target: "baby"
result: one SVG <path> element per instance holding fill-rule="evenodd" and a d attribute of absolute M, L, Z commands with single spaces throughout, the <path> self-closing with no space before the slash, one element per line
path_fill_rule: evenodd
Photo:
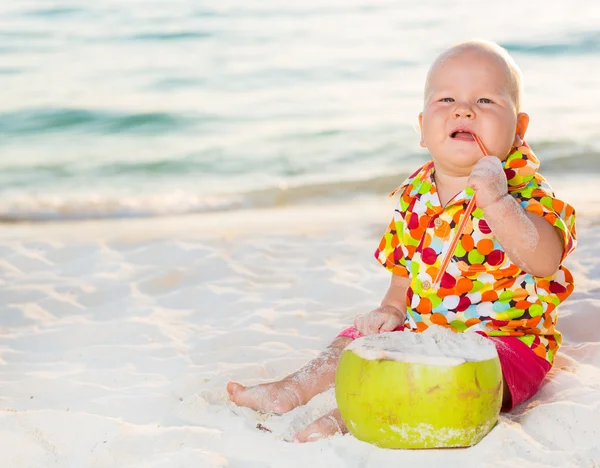
<path fill-rule="evenodd" d="M 450 328 L 457 332 L 469 331 L 483 334 L 496 344 L 504 378 L 503 412 L 535 395 L 551 365 L 562 338 L 556 328 L 557 308 L 573 291 L 573 277 L 561 263 L 575 247 L 575 216 L 572 207 L 556 198 L 544 178 L 536 172 L 540 163 L 524 140 L 530 117 L 521 110 L 522 81 L 520 71 L 507 52 L 496 44 L 479 41 L 468 41 L 449 48 L 435 60 L 428 73 L 425 85 L 424 107 L 419 119 L 421 146 L 427 148 L 432 158 L 393 192 L 400 197 L 394 216 L 375 253 L 376 259 L 392 273 L 389 287 L 379 307 L 354 319 L 354 326 L 342 331 L 320 355 L 296 372 L 278 381 L 250 387 L 231 382 L 226 387 L 232 402 L 258 411 L 284 413 L 306 403 L 315 395 L 333 387 L 337 363 L 343 350 L 352 340 L 364 335 L 407 329 L 419 333 L 433 324 Z M 306 442 L 347 430 L 337 409 L 313 422 L 295 435 L 294 442 Z M 471 214 L 464 212 L 473 196 L 477 205 Z M 489 156 L 483 156 L 474 136 L 479 138 Z M 466 222 L 461 233 L 458 227 L 464 217 Z"/>

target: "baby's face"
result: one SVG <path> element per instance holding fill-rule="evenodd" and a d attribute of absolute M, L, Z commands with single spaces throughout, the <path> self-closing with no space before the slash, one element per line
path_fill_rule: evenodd
<path fill-rule="evenodd" d="M 469 175 L 473 166 L 483 156 L 472 135 L 474 133 L 481 139 L 489 155 L 497 156 L 502 160 L 506 159 L 512 146 L 520 146 L 528 123 L 527 114 L 517 114 L 515 103 L 510 91 L 510 82 L 504 67 L 495 57 L 484 51 L 476 50 L 466 50 L 448 58 L 438 65 L 431 73 L 425 99 L 424 109 L 419 118 L 421 130 L 421 145 L 427 147 L 437 166 L 455 175 Z"/>

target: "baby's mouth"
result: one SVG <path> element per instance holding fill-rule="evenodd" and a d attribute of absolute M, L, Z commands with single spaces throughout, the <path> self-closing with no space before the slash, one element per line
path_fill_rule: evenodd
<path fill-rule="evenodd" d="M 462 140 L 469 141 L 473 141 L 474 139 L 472 133 L 467 131 L 455 131 L 450 135 L 452 139 Z"/>

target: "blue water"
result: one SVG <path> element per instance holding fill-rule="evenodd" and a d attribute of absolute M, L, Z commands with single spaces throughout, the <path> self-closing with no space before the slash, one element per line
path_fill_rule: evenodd
<path fill-rule="evenodd" d="M 532 116 L 528 140 L 540 158 L 547 178 L 600 178 L 600 95 L 598 88 L 600 58 L 600 6 L 590 1 L 441 1 L 314 0 L 278 2 L 270 0 L 170 1 L 86 1 L 10 0 L 0 5 L 0 81 L 3 91 L 0 103 L 0 221 L 161 215 L 308 202 L 319 199 L 388 192 L 428 156 L 418 145 L 417 115 L 421 108 L 423 79 L 431 60 L 450 43 L 475 37 L 493 40 L 508 48 L 525 73 L 525 110 Z"/>

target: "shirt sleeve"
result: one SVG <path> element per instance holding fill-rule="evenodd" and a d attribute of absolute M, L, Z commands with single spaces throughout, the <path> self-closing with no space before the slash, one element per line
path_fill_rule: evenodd
<path fill-rule="evenodd" d="M 564 249 L 561 261 L 575 249 L 576 245 L 576 238 L 575 211 L 573 207 L 567 203 L 555 197 L 554 193 L 546 180 L 538 174 L 528 184 L 525 188 L 517 194 L 521 206 L 528 212 L 534 213 L 545 219 L 562 234 Z"/>
<path fill-rule="evenodd" d="M 402 247 L 402 235 L 404 227 L 404 218 L 400 202 L 399 202 L 394 215 L 385 232 L 374 255 L 377 260 L 388 270 L 397 275 L 406 277 L 410 276 L 407 268 L 406 259 Z"/>

